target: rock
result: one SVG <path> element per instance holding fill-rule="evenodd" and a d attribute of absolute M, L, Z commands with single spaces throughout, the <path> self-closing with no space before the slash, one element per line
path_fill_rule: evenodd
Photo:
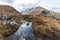
<path fill-rule="evenodd" d="M 39 14 L 46 17 L 49 17 L 50 16 L 51 18 L 52 14 L 51 16 L 50 11 L 46 10 L 44 10 Z"/>
<path fill-rule="evenodd" d="M 60 15 L 56 15 L 53 17 L 60 20 Z"/>

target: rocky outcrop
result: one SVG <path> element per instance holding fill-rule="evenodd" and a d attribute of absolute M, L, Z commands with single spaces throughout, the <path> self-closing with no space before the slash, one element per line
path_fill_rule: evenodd
<path fill-rule="evenodd" d="M 50 17 L 53 15 L 49 13 L 51 12 L 47 10 L 43 10 L 40 14 L 41 16 Z"/>

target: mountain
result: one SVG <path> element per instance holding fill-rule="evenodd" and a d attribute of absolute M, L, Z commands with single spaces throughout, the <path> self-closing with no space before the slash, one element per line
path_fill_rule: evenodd
<path fill-rule="evenodd" d="M 25 15 L 39 15 L 44 9 L 45 8 L 38 7 L 36 8 L 34 8 L 29 10 L 23 13 L 25 13 Z"/>
<path fill-rule="evenodd" d="M 8 5 L 0 5 L 0 15 L 2 13 L 4 15 L 8 15 L 8 16 L 12 14 L 22 14 L 19 12 L 14 8 Z"/>
<path fill-rule="evenodd" d="M 46 9 L 41 7 L 38 7 L 31 9 L 23 13 L 25 15 L 39 15 L 48 16 L 52 16 L 58 19 L 60 19 L 60 13 L 59 13 L 52 11 Z"/>
<path fill-rule="evenodd" d="M 60 40 L 60 14 L 52 11 L 50 11 L 41 7 L 39 7 L 33 8 L 27 11 L 26 11 L 22 14 L 14 9 L 13 7 L 6 5 L 1 5 L 0 8 L 0 40 L 2 40 L 6 37 L 9 38 L 7 37 L 14 34 L 12 33 L 15 33 L 18 29 L 22 23 L 21 21 L 23 20 L 28 22 L 32 22 L 32 31 L 34 35 L 35 39 L 36 40 Z M 16 35 L 16 36 L 20 37 L 17 35 Z M 59 20 L 58 21 L 58 19 L 59 19 Z M 6 23 L 6 21 L 7 21 L 7 22 Z M 12 23 L 12 24 L 11 25 L 11 23 Z M 13 36 L 12 35 L 12 37 L 13 37 Z"/>
<path fill-rule="evenodd" d="M 0 11 L 4 11 L 13 12 L 19 13 L 16 9 L 8 5 L 0 5 Z"/>

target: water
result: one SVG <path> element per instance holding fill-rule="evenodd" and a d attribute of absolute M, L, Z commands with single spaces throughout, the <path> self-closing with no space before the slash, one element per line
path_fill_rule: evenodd
<path fill-rule="evenodd" d="M 17 31 L 18 32 L 16 32 L 13 34 L 5 38 L 5 40 L 34 40 L 34 36 L 32 32 L 32 22 L 21 21 L 24 23 L 22 23 Z"/>

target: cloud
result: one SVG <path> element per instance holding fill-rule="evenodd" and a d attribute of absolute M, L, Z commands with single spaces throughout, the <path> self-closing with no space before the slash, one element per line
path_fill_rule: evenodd
<path fill-rule="evenodd" d="M 23 1 L 19 0 L 15 0 L 13 4 L 11 5 L 14 7 L 19 11 L 25 11 L 26 9 L 30 9 L 31 8 L 36 4 L 37 4 L 38 1 L 36 0 L 31 0 L 33 1 L 29 0 L 21 0 Z"/>
<path fill-rule="evenodd" d="M 14 0 L 0 0 L 0 2 L 11 3 L 9 4 L 13 3 Z"/>
<path fill-rule="evenodd" d="M 8 3 L 0 1 L 0 5 L 10 5 Z"/>
<path fill-rule="evenodd" d="M 16 9 L 21 12 L 22 11 L 27 10 L 25 9 L 29 9 L 33 7 L 33 8 L 39 6 L 45 8 L 49 10 L 52 10 L 58 12 L 60 11 L 60 0 L 0 0 L 0 6 L 1 4 L 6 5 L 10 5 L 14 7 Z"/>
<path fill-rule="evenodd" d="M 31 0 L 33 1 L 29 0 L 15 0 L 13 4 L 26 4 L 24 5 L 29 4 L 33 4 L 39 1 L 35 0 Z"/>
<path fill-rule="evenodd" d="M 40 0 L 40 3 L 37 5 L 39 6 L 47 9 L 52 11 L 59 12 L 60 14 L 60 0 Z"/>
<path fill-rule="evenodd" d="M 15 0 L 13 4 L 12 3 L 13 7 L 14 7 L 19 11 L 23 11 L 27 9 L 29 9 L 33 7 L 33 8 L 38 6 L 48 9 L 49 9 L 53 6 L 50 4 L 46 2 L 48 1 L 40 0 L 31 0 L 33 1 L 29 0 L 21 0 L 23 1 L 19 0 Z"/>

